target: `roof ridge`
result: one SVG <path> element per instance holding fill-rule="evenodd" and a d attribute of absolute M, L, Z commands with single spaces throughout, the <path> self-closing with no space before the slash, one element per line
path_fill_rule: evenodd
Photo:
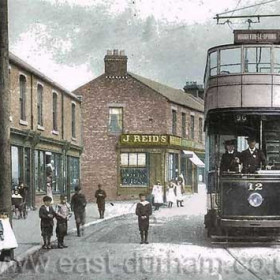
<path fill-rule="evenodd" d="M 191 94 L 186 92 L 181 89 L 173 88 L 170 86 L 161 83 L 141 76 L 137 74 L 131 73 L 133 72 L 128 72 L 129 75 L 133 78 L 144 84 L 160 94 L 166 98 L 170 101 L 183 106 L 202 112 L 204 112 L 204 101 L 200 102 L 192 95 Z"/>

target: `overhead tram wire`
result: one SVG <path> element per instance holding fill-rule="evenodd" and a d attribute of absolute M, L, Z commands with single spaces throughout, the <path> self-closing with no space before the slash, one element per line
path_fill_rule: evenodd
<path fill-rule="evenodd" d="M 280 0 L 272 0 L 268 1 L 252 5 L 236 9 L 224 12 L 217 14 L 217 15 L 221 16 L 219 15 L 227 14 L 233 12 L 244 10 L 246 9 L 255 7 L 263 5 L 274 2 L 280 1 Z"/>
<path fill-rule="evenodd" d="M 249 25 L 248 27 L 250 30 L 252 22 L 253 23 L 259 23 L 261 17 L 279 17 L 280 15 L 278 14 L 274 15 L 270 14 L 266 15 L 255 15 L 255 14 L 260 6 L 274 2 L 279 1 L 280 1 L 280 0 L 274 0 L 266 1 L 256 4 L 240 8 L 237 9 L 241 1 L 242 0 L 239 0 L 239 1 L 235 9 L 217 14 L 216 13 L 216 17 L 213 18 L 217 20 L 217 24 L 226 24 L 227 22 L 227 25 L 232 24 L 234 24 L 229 20 L 232 19 L 238 19 L 247 18 L 246 23 L 250 24 Z M 233 16 L 234 12 L 244 10 L 249 8 L 253 8 L 254 7 L 258 7 L 253 15 L 247 15 Z M 251 17 L 252 18 L 256 18 L 258 20 L 256 21 L 252 21 Z M 220 22 L 221 19 L 225 20 L 224 22 Z M 231 13 L 231 15 L 227 16 L 228 13 Z"/>

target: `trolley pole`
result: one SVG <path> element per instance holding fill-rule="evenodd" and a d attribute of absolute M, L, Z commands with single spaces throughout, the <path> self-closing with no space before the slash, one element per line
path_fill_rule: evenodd
<path fill-rule="evenodd" d="M 10 103 L 11 101 L 9 87 L 9 61 L 8 38 L 8 0 L 0 0 L 0 168 L 0 214 L 5 214 L 11 217 L 11 163 L 10 140 Z"/>

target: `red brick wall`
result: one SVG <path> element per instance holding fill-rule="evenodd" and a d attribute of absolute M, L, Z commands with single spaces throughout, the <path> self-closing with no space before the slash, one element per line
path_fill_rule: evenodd
<path fill-rule="evenodd" d="M 165 134 L 169 133 L 168 124 L 166 121 L 167 99 L 141 83 L 129 76 L 125 79 L 110 79 L 103 75 L 75 91 L 75 93 L 83 96 L 82 106 L 83 134 L 84 152 L 82 158 L 82 186 L 89 199 L 94 200 L 94 193 L 97 188 L 97 184 L 101 183 L 106 191 L 109 199 L 117 199 L 117 160 L 116 147 L 119 137 L 118 135 L 113 135 L 108 132 L 109 106 L 115 104 L 123 105 L 123 127 L 125 133 L 132 133 Z"/>

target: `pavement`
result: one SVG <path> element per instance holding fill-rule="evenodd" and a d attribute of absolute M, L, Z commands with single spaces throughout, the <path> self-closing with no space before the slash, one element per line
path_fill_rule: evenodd
<path fill-rule="evenodd" d="M 36 210 L 29 210 L 28 215 L 26 219 L 21 219 L 13 218 L 13 229 L 18 243 L 18 247 L 14 251 L 14 259 L 18 262 L 23 261 L 24 259 L 38 251 L 42 245 L 42 241 L 40 227 L 39 208 Z M 106 204 L 105 215 L 104 219 L 100 219 L 98 209 L 96 203 L 88 203 L 86 209 L 86 221 L 85 228 L 98 223 L 117 217 L 135 212 L 135 208 L 137 201 L 107 201 Z M 74 216 L 73 214 L 69 221 L 68 228 L 68 233 L 75 232 L 76 230 L 76 226 Z M 16 263 L 12 261 L 7 263 L 0 263 L 0 275 L 3 273 L 9 268 Z M 54 234 L 52 238 L 52 242 L 56 241 L 55 231 L 56 223 L 54 229 Z"/>

